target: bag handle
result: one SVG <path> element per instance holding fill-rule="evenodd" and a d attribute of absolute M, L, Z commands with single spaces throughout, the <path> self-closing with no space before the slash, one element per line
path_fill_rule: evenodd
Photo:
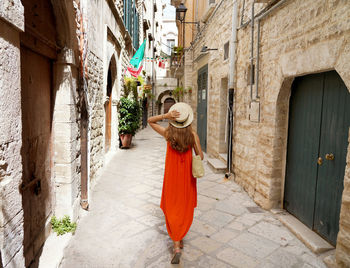
<path fill-rule="evenodd" d="M 198 145 L 196 140 L 194 137 L 195 144 L 194 142 L 194 147 L 193 148 L 195 152 L 195 155 L 198 155 L 197 151 L 198 152 L 199 152 L 198 147 Z"/>

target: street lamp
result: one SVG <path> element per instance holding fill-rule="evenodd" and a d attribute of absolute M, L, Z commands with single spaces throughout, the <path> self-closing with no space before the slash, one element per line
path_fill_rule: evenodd
<path fill-rule="evenodd" d="M 181 23 L 183 34 L 182 40 L 183 42 L 183 49 L 185 49 L 185 24 L 196 24 L 198 28 L 199 24 L 199 22 L 184 22 L 187 10 L 186 6 L 182 2 L 176 9 L 176 19 L 180 21 Z M 183 61 L 184 63 L 185 59 L 183 56 Z"/>
<path fill-rule="evenodd" d="M 187 9 L 183 3 L 181 3 L 176 9 L 176 19 L 180 21 L 182 23 L 185 19 L 186 14 L 187 10 Z"/>

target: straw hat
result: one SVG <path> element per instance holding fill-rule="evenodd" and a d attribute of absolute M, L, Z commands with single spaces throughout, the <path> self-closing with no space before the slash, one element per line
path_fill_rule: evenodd
<path fill-rule="evenodd" d="M 175 110 L 180 113 L 180 116 L 176 120 L 170 120 L 170 124 L 177 128 L 184 128 L 188 126 L 192 123 L 193 119 L 193 111 L 191 107 L 187 104 L 182 102 L 179 102 L 175 104 L 169 109 L 169 112 Z"/>

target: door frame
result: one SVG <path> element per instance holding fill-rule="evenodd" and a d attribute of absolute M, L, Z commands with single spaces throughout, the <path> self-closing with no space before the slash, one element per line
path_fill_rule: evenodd
<path fill-rule="evenodd" d="M 350 95 L 350 87 L 345 82 L 347 81 L 342 76 L 336 69 L 332 68 L 323 69 L 312 72 L 304 73 L 290 77 L 285 77 L 281 82 L 279 91 L 277 96 L 276 105 L 275 118 L 276 122 L 275 133 L 275 137 L 279 137 L 281 141 L 281 145 L 278 149 L 274 149 L 272 153 L 274 157 L 280 158 L 281 167 L 280 180 L 280 193 L 279 198 L 272 207 L 278 206 L 279 208 L 284 209 L 283 203 L 285 190 L 286 173 L 287 155 L 288 140 L 289 120 L 289 112 L 284 113 L 290 109 L 290 99 L 292 91 L 292 85 L 296 77 L 303 76 L 311 74 L 320 73 L 331 71 L 336 71 L 339 76 L 348 88 Z M 346 164 L 345 168 L 345 172 L 344 179 L 345 181 L 347 169 L 350 169 L 350 165 Z M 347 148 L 347 157 L 349 157 L 350 151 L 350 141 Z M 339 222 L 339 233 L 342 229 Z M 342 217 L 344 218 L 340 212 L 340 222 Z M 341 208 L 342 209 L 344 202 L 341 202 Z M 337 240 L 336 249 L 339 242 Z M 273 188 L 272 192 L 276 193 Z M 344 187 L 343 194 L 344 194 L 345 189 Z M 350 131 L 349 133 L 349 139 L 350 137 Z"/>
<path fill-rule="evenodd" d="M 209 65 L 210 64 L 206 63 L 197 69 L 197 97 L 196 95 L 197 107 L 196 111 L 197 113 L 197 133 L 198 131 L 198 127 L 199 121 L 198 114 L 199 116 L 198 109 L 198 99 L 199 83 L 198 85 L 199 74 L 205 71 L 206 70 L 207 76 L 207 80 L 206 99 L 206 119 L 207 117 L 206 123 L 206 127 L 205 125 L 206 131 L 205 144 L 205 148 L 203 148 L 201 149 L 205 152 L 207 152 L 207 145 L 209 129 L 208 126 L 208 119 L 209 103 L 208 98 L 209 100 Z"/>

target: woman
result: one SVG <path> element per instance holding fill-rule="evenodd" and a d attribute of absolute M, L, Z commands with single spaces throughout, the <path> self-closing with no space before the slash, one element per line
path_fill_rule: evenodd
<path fill-rule="evenodd" d="M 173 264 L 178 264 L 180 260 L 181 250 L 183 247 L 183 239 L 192 224 L 194 208 L 197 206 L 197 197 L 196 180 L 192 174 L 192 148 L 194 148 L 196 154 L 203 160 L 203 153 L 201 149 L 199 138 L 196 132 L 192 130 L 191 124 L 193 120 L 193 112 L 190 106 L 185 103 L 177 103 L 171 107 L 168 113 L 156 116 L 150 117 L 148 122 L 152 128 L 166 139 L 167 143 L 167 148 L 163 186 L 161 202 L 160 206 L 165 216 L 167 230 L 170 237 L 174 243 L 174 255 L 171 262 Z M 169 119 L 169 126 L 165 128 L 157 124 L 157 122 L 164 119 Z"/>

